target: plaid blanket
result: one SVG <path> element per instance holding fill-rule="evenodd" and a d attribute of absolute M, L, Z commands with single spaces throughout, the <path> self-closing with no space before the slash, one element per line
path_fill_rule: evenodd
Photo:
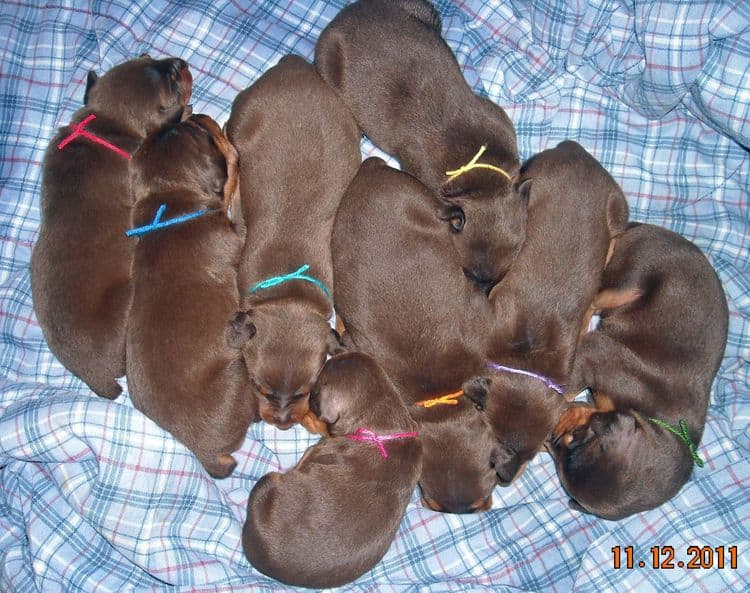
<path fill-rule="evenodd" d="M 493 510 L 479 515 L 451 516 L 424 509 L 414 495 L 390 551 L 374 569 L 342 590 L 397 592 L 488 591 L 747 591 L 750 586 L 750 191 L 750 5 L 744 0 L 537 0 L 438 0 L 445 36 L 475 90 L 503 106 L 516 124 L 522 158 L 571 137 L 595 155 L 624 188 L 634 219 L 666 226 L 692 240 L 705 252 L 721 277 L 731 309 L 726 355 L 713 388 L 706 430 L 699 450 L 706 463 L 673 500 L 658 509 L 612 523 L 572 512 L 547 455 L 539 455 L 516 484 L 495 490 Z M 290 468 L 316 439 L 299 428 L 284 432 L 262 424 L 251 426 L 231 478 L 213 481 L 185 448 L 134 408 L 126 394 L 113 403 L 95 397 L 49 354 L 33 312 L 28 265 L 38 229 L 41 160 L 49 139 L 82 102 L 87 70 L 103 71 L 142 52 L 186 58 L 195 77 L 193 108 L 225 123 L 234 96 L 288 52 L 311 59 L 317 36 L 346 1 L 290 0 L 183 2 L 160 0 L 45 3 L 4 0 L 0 12 L 0 591 L 273 591 L 283 587 L 253 570 L 242 554 L 240 536 L 248 492 L 266 471 Z M 690 545 L 703 548 L 704 569 L 685 569 Z M 673 567 L 652 568 L 652 556 L 665 561 L 669 545 L 675 552 Z M 737 546 L 737 567 L 731 569 L 729 546 Z M 718 548 L 723 548 L 726 568 L 718 568 Z M 621 548 L 621 568 L 614 567 L 616 546 Z M 626 549 L 633 554 L 634 568 L 626 568 Z M 365 141 L 363 155 L 377 153 Z"/>

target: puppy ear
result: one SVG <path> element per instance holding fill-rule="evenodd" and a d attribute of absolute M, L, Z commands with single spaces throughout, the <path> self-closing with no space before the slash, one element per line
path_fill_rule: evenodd
<path fill-rule="evenodd" d="M 528 178 L 519 182 L 514 185 L 514 190 L 517 196 L 528 204 L 530 192 L 533 179 Z"/>
<path fill-rule="evenodd" d="M 87 82 L 85 91 L 84 96 L 84 105 L 88 105 L 89 95 L 91 90 L 95 84 L 98 80 L 98 76 L 94 70 L 89 70 L 87 77 Z"/>
<path fill-rule="evenodd" d="M 463 386 L 463 392 L 476 406 L 480 410 L 485 410 L 486 398 L 490 384 L 490 379 L 487 377 L 478 376 L 466 381 Z"/>
<path fill-rule="evenodd" d="M 609 194 L 607 204 L 607 223 L 610 234 L 610 237 L 615 237 L 623 233 L 628 225 L 629 209 L 627 201 L 622 191 L 618 188 Z"/>
<path fill-rule="evenodd" d="M 332 327 L 327 339 L 327 353 L 332 356 L 346 352 L 347 348 L 338 332 Z"/>
<path fill-rule="evenodd" d="M 246 312 L 237 312 L 233 318 L 228 323 L 226 336 L 228 345 L 232 348 L 241 349 L 249 339 L 253 338 L 257 332 L 256 327 L 252 322 L 250 315 Z"/>
<path fill-rule="evenodd" d="M 341 412 L 339 400 L 334 390 L 327 388 L 323 385 L 317 384 L 311 394 L 309 402 L 311 412 L 322 422 L 326 424 L 330 433 L 330 428 L 338 421 Z"/>

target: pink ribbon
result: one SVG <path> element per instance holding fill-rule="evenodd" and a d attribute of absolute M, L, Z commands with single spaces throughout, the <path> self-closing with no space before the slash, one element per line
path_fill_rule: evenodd
<path fill-rule="evenodd" d="M 409 432 L 397 433 L 386 435 L 379 435 L 368 429 L 359 427 L 355 433 L 344 435 L 348 438 L 355 441 L 364 442 L 370 442 L 375 444 L 378 448 L 382 458 L 387 458 L 388 454 L 384 444 L 387 441 L 399 439 L 416 437 L 420 434 L 417 432 Z"/>
<path fill-rule="evenodd" d="M 84 129 L 86 125 L 96 118 L 95 114 L 90 114 L 75 126 L 73 132 L 58 144 L 58 150 L 61 150 L 67 146 L 71 141 L 80 136 L 84 137 L 103 146 L 127 159 L 131 159 L 131 155 L 125 151 L 101 138 L 98 137 Z"/>

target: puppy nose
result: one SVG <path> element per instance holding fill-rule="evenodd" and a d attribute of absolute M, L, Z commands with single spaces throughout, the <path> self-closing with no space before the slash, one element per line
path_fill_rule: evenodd
<path fill-rule="evenodd" d="M 495 280 L 489 272 L 477 269 L 463 269 L 465 276 L 480 288 L 485 294 L 489 294 L 490 291 L 495 284 Z"/>
<path fill-rule="evenodd" d="M 274 423 L 278 428 L 282 430 L 286 430 L 290 428 L 295 423 L 290 412 L 288 411 L 284 411 L 276 413 L 274 418 L 275 422 Z"/>

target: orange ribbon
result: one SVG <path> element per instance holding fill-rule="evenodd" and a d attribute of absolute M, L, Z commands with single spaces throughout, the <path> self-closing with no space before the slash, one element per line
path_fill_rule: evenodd
<path fill-rule="evenodd" d="M 464 391 L 460 390 L 459 391 L 445 395 L 429 399 L 416 402 L 415 405 L 421 406 L 425 408 L 429 408 L 438 405 L 458 405 L 457 399 L 464 395 Z"/>

